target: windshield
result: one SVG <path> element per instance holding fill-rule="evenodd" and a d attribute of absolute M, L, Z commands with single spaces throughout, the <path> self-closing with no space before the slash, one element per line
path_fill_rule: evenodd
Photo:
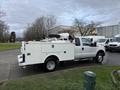
<path fill-rule="evenodd" d="M 96 42 L 103 43 L 107 40 L 105 39 L 100 39 Z"/>
<path fill-rule="evenodd" d="M 114 38 L 113 38 L 112 42 L 120 42 L 120 37 L 116 37 Z"/>

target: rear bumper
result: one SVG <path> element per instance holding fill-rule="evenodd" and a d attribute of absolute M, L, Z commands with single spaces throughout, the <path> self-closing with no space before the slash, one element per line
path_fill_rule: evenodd
<path fill-rule="evenodd" d="M 18 55 L 18 56 L 17 59 L 18 57 L 18 62 L 19 66 L 25 66 L 25 55 L 23 53 L 22 55 Z"/>

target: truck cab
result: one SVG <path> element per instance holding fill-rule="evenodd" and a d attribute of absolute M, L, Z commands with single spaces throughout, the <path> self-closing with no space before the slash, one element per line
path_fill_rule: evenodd
<path fill-rule="evenodd" d="M 87 58 L 92 58 L 96 57 L 96 54 L 100 51 L 102 51 L 103 55 L 105 54 L 104 46 L 97 46 L 95 42 L 94 44 L 89 38 L 80 37 L 76 37 L 75 40 L 75 58 L 82 58 L 80 59 L 84 58 L 82 59 Z M 98 61 L 101 62 L 103 61 Z"/>

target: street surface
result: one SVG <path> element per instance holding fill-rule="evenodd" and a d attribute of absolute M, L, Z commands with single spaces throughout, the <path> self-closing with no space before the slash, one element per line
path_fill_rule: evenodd
<path fill-rule="evenodd" d="M 8 51 L 0 52 L 0 81 L 6 80 L 15 79 L 22 77 L 33 75 L 37 74 L 44 73 L 41 69 L 41 67 L 39 66 L 30 66 L 25 69 L 22 68 L 18 66 L 17 59 L 17 55 L 21 52 L 18 49 L 16 50 L 12 50 Z M 120 52 L 107 52 L 103 64 L 112 65 L 120 65 Z M 96 65 L 96 64 L 90 61 L 86 61 L 76 62 L 71 61 L 69 62 L 64 62 L 66 63 L 62 66 L 61 66 L 56 70 L 70 69 L 68 68 L 79 67 L 89 66 Z"/>

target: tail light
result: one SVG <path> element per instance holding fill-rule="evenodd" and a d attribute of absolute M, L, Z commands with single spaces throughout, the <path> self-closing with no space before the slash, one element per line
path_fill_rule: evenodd
<path fill-rule="evenodd" d="M 22 59 L 20 62 L 20 63 L 24 63 L 25 61 L 25 54 L 24 54 L 19 58 L 23 58 Z"/>
<path fill-rule="evenodd" d="M 23 64 L 25 61 L 25 54 L 23 54 Z"/>

